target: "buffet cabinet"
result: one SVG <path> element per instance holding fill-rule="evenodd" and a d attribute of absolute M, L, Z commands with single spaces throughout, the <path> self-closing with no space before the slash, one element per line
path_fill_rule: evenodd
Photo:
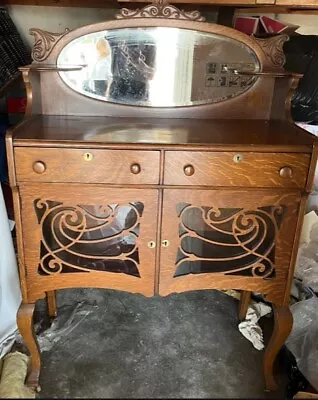
<path fill-rule="evenodd" d="M 49 316 L 56 316 L 55 290 L 81 287 L 113 289 L 150 296 L 184 292 L 189 290 L 234 289 L 241 291 L 239 318 L 244 320 L 252 292 L 261 293 L 273 306 L 275 326 L 264 355 L 265 387 L 271 391 L 277 388 L 273 373 L 274 360 L 292 328 L 289 298 L 306 200 L 311 190 L 317 158 L 316 138 L 293 124 L 290 117 L 290 102 L 300 76 L 288 74 L 283 70 L 284 58 L 282 47 L 288 37 L 284 35 L 268 39 L 251 38 L 232 29 L 204 22 L 198 11 L 180 11 L 174 6 L 156 2 L 139 11 L 121 10 L 116 20 L 96 24 L 59 34 L 34 29 L 33 64 L 22 68 L 28 99 L 25 120 L 6 135 L 10 179 L 14 200 L 21 286 L 23 299 L 17 317 L 18 325 L 30 352 L 31 360 L 27 383 L 39 390 L 40 353 L 33 327 L 33 316 L 36 300 L 47 297 Z"/>
<path fill-rule="evenodd" d="M 269 299 L 279 303 L 283 300 L 297 222 L 296 216 L 301 202 L 300 191 L 305 189 L 311 159 L 310 154 L 299 153 L 229 152 L 225 151 L 129 150 L 17 147 L 15 151 L 16 177 L 20 189 L 22 226 L 28 227 L 24 237 L 24 251 L 29 299 L 34 300 L 45 295 L 45 291 L 73 286 L 78 273 L 84 286 L 96 285 L 137 292 L 149 296 L 158 293 L 162 295 L 191 289 L 220 288 L 233 285 L 238 289 L 262 290 Z M 112 273 L 104 279 L 104 272 Z"/>

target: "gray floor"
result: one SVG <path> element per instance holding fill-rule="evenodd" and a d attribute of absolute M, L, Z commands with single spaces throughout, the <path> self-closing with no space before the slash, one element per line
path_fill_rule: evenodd
<path fill-rule="evenodd" d="M 104 290 L 73 290 L 59 292 L 59 315 L 51 327 L 39 334 L 39 340 L 42 351 L 41 392 L 38 398 L 97 398 L 283 398 L 283 388 L 277 393 L 265 393 L 263 388 L 262 365 L 263 353 L 256 350 L 237 330 L 237 301 L 221 292 L 214 291 L 190 292 L 161 298 L 157 297 L 148 299 L 140 295 Z M 38 308 L 40 314 L 44 306 L 40 304 Z"/>

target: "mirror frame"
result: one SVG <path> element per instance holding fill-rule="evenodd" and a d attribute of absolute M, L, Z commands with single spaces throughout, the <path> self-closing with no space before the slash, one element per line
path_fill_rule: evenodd
<path fill-rule="evenodd" d="M 180 11 L 175 7 L 158 0 L 158 3 L 149 5 L 139 10 L 132 10 L 122 9 L 116 19 L 89 25 L 73 30 L 66 29 L 60 34 L 52 33 L 38 29 L 30 30 L 35 39 L 35 43 L 32 53 L 32 57 L 34 61 L 33 67 L 39 66 L 45 69 L 45 65 L 55 67 L 55 71 L 49 73 L 41 72 L 40 85 L 42 108 L 42 113 L 54 115 L 99 115 L 131 117 L 200 118 L 219 118 L 230 111 L 234 116 L 224 118 L 242 118 L 265 119 L 269 118 L 275 83 L 275 77 L 270 78 L 260 75 L 249 89 L 234 97 L 220 102 L 196 105 L 191 105 L 172 107 L 155 107 L 121 104 L 93 98 L 75 91 L 64 82 L 57 71 L 57 60 L 60 53 L 65 46 L 77 38 L 92 33 L 108 30 L 130 28 L 159 27 L 170 27 L 191 30 L 223 36 L 242 43 L 251 49 L 259 60 L 261 73 L 283 73 L 283 67 L 285 60 L 283 49 L 283 44 L 288 39 L 288 35 L 281 35 L 266 39 L 260 39 L 252 37 L 231 28 L 212 23 L 202 22 L 202 18 L 198 11 L 188 12 Z M 55 96 L 61 103 L 52 105 L 45 90 L 49 85 Z M 25 83 L 29 82 L 30 97 L 32 101 L 31 79 L 28 71 L 24 71 Z M 255 101 L 262 109 L 255 113 Z M 28 108 L 31 113 L 35 113 L 31 104 Z M 285 98 L 288 87 L 284 92 Z"/>
<path fill-rule="evenodd" d="M 251 76 L 249 72 L 245 73 L 245 78 L 250 82 L 245 86 L 230 87 L 232 85 L 226 85 L 226 87 L 213 87 L 208 88 L 205 81 L 208 75 L 204 76 L 204 81 L 197 85 L 195 83 L 196 79 L 194 75 L 190 78 L 179 83 L 179 89 L 182 91 L 181 87 L 186 87 L 192 92 L 185 98 L 181 101 L 177 99 L 178 94 L 175 90 L 172 98 L 168 102 L 162 86 L 165 82 L 161 79 L 157 82 L 157 88 L 163 96 L 162 101 L 156 102 L 156 97 L 149 101 L 148 96 L 144 99 L 136 94 L 137 98 L 126 96 L 120 97 L 112 95 L 112 86 L 110 86 L 110 94 L 95 93 L 92 87 L 92 77 L 88 72 L 92 73 L 92 69 L 84 72 L 87 85 L 90 79 L 91 84 L 90 88 L 86 88 L 82 87 L 84 81 L 80 80 L 75 85 L 72 80 L 77 79 L 76 72 L 73 74 L 74 69 L 67 70 L 67 65 L 71 63 L 69 57 L 69 50 L 74 54 L 79 54 L 79 49 L 77 46 L 87 41 L 91 41 L 102 36 L 118 43 L 122 40 L 122 33 L 135 39 L 138 43 L 142 44 L 139 40 L 140 29 L 142 29 L 141 35 L 149 33 L 150 39 L 156 28 L 150 27 L 142 28 L 128 28 L 116 30 L 101 31 L 97 33 L 90 33 L 80 37 L 70 42 L 63 47 L 57 58 L 57 67 L 61 78 L 66 85 L 76 92 L 85 96 L 95 99 L 116 104 L 137 106 L 144 107 L 180 107 L 219 103 L 241 95 L 255 84 L 260 72 L 260 64 L 255 52 L 252 49 L 241 42 L 222 35 L 218 35 L 190 30 L 177 28 L 180 38 L 185 37 L 182 35 L 189 35 L 194 41 L 194 46 L 190 51 L 195 52 L 197 45 L 200 52 L 201 35 L 206 46 L 211 50 L 215 44 L 221 49 L 223 48 L 222 55 L 217 62 L 219 63 L 226 62 L 230 59 L 230 63 L 235 61 L 231 56 L 232 50 L 238 52 L 240 59 L 254 66 L 252 72 L 257 73 Z M 196 58 L 192 60 L 191 70 L 196 70 L 196 65 L 200 66 L 200 75 L 202 78 L 203 68 L 206 69 L 207 63 L 216 61 L 215 59 L 210 57 L 207 50 L 201 59 Z M 160 71 L 161 67 L 165 68 L 163 64 L 166 64 L 165 57 L 156 63 L 156 71 Z M 176 28 L 164 27 L 167 38 L 174 33 Z M 188 43 L 183 39 L 181 48 L 189 52 L 190 50 Z M 176 69 L 184 67 L 178 63 L 178 59 L 175 60 L 177 64 Z M 86 60 L 91 61 L 85 54 L 85 50 L 83 50 Z M 65 57 L 69 58 L 67 62 L 63 63 Z M 151 89 L 146 91 L 151 97 Z M 84 79 L 81 74 L 79 79 Z M 63 67 L 66 71 L 61 71 Z M 243 74 L 240 79 L 244 79 Z M 231 76 L 236 75 L 232 72 Z M 238 63 L 238 56 L 236 60 Z"/>

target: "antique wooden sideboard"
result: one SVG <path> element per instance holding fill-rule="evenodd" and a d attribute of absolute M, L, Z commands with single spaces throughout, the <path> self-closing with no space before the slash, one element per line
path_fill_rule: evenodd
<path fill-rule="evenodd" d="M 264 355 L 265 388 L 274 390 L 273 363 L 293 324 L 289 307 L 289 295 L 306 201 L 312 186 L 317 156 L 315 137 L 294 125 L 290 117 L 290 102 L 299 77 L 285 72 L 282 46 L 287 36 L 259 39 L 249 37 L 232 29 L 203 22 L 199 12 L 184 12 L 171 5 L 156 3 L 135 12 L 123 9 L 116 19 L 57 34 L 34 29 L 33 65 L 21 68 L 27 89 L 28 101 L 25 120 L 7 135 L 7 150 L 17 229 L 20 277 L 23 299 L 17 318 L 19 328 L 32 356 L 27 383 L 37 388 L 40 370 L 40 354 L 32 324 L 35 301 L 47 296 L 50 317 L 56 315 L 55 290 L 79 287 L 110 288 L 151 296 L 207 289 L 236 289 L 242 291 L 238 318 L 244 319 L 252 291 L 260 293 L 273 305 L 275 328 Z"/>

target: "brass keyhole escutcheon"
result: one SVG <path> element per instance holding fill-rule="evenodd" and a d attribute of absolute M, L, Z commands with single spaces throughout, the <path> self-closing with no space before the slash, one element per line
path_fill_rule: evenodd
<path fill-rule="evenodd" d="M 86 153 L 84 153 L 84 160 L 87 161 L 91 161 L 93 158 L 93 154 L 88 152 Z"/>
<path fill-rule="evenodd" d="M 168 240 L 162 240 L 162 247 L 168 247 L 170 243 Z"/>
<path fill-rule="evenodd" d="M 151 248 L 155 248 L 156 247 L 156 243 L 153 241 L 149 241 L 148 243 L 148 247 Z"/>
<path fill-rule="evenodd" d="M 243 161 L 243 155 L 241 154 L 235 154 L 233 158 L 233 160 L 235 163 L 239 163 Z"/>

